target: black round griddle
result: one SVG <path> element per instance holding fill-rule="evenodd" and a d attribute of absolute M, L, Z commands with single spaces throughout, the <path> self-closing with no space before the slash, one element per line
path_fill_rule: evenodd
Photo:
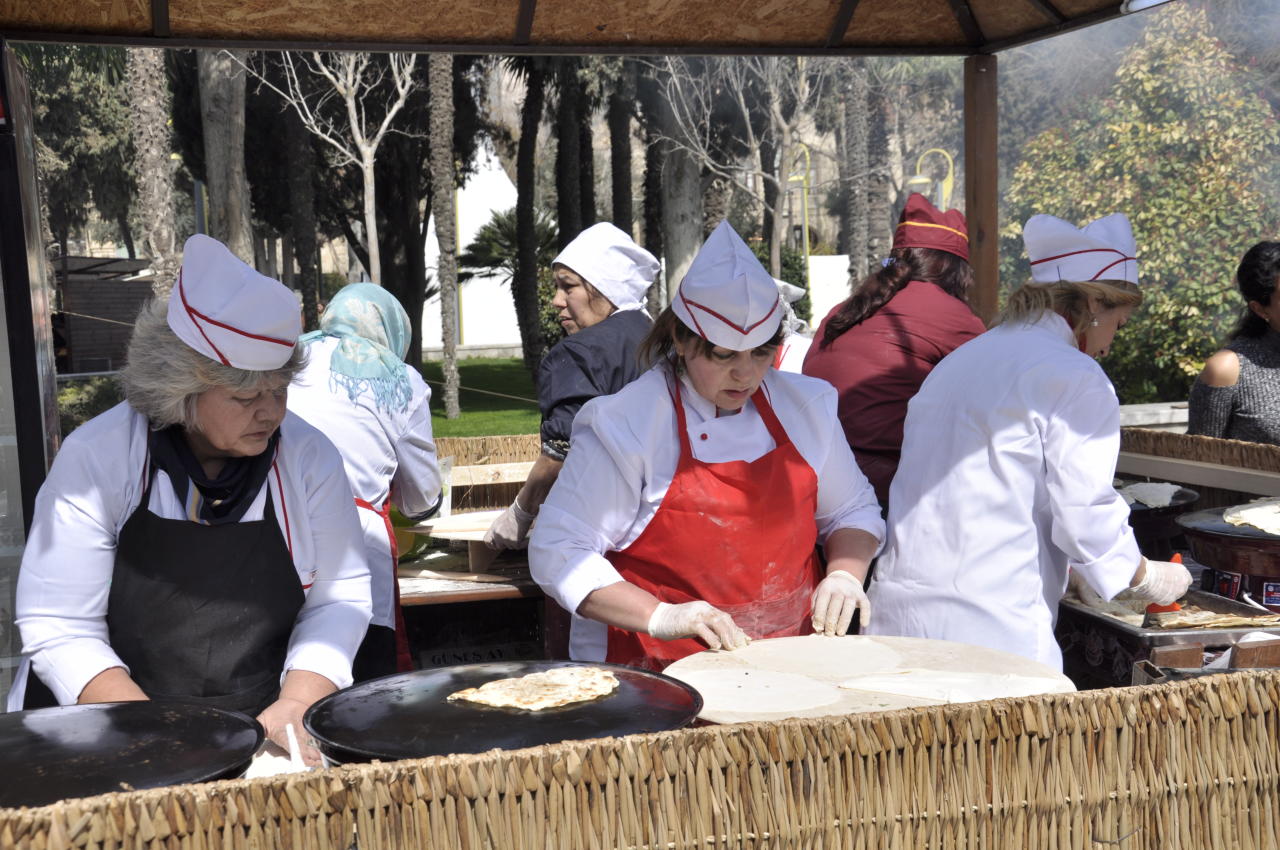
<path fill-rule="evenodd" d="M 1210 577 L 1214 592 L 1235 600 L 1242 593 L 1250 593 L 1250 598 L 1275 612 L 1280 613 L 1280 602 L 1275 593 L 1275 584 L 1280 581 L 1280 536 L 1249 526 L 1238 526 L 1227 523 L 1222 517 L 1227 508 L 1216 508 L 1185 514 L 1176 519 L 1190 546 L 1194 559 L 1215 571 Z"/>
<path fill-rule="evenodd" d="M 142 701 L 66 706 L 0 714 L 0 807 L 39 806 L 69 798 L 233 777 L 243 774 L 264 739 L 263 729 L 254 719 L 239 713 L 185 703 Z"/>
<path fill-rule="evenodd" d="M 345 689 L 318 701 L 307 713 L 303 722 L 328 761 L 335 763 L 401 759 L 460 753 L 480 753 L 495 748 L 514 749 L 564 741 L 677 729 L 690 723 L 702 709 L 702 697 L 690 686 L 664 675 L 617 664 L 581 664 L 563 661 L 519 661 L 473 664 L 387 676 Z M 594 700 L 536 712 L 446 701 L 451 693 L 497 680 L 568 666 L 591 666 L 612 670 L 620 684 L 611 694 Z"/>
<path fill-rule="evenodd" d="M 1232 525 L 1224 520 L 1224 513 L 1231 508 L 1221 507 L 1184 514 L 1176 520 L 1183 530 L 1226 537 L 1275 543 L 1276 552 L 1280 552 L 1280 535 L 1271 534 L 1260 529 L 1245 525 Z"/>

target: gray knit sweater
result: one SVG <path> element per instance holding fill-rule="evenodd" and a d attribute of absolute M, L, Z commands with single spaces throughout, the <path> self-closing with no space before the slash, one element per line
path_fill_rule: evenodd
<path fill-rule="evenodd" d="M 1280 445 L 1280 333 L 1269 329 L 1264 336 L 1256 338 L 1241 337 L 1230 342 L 1224 348 L 1237 354 L 1240 366 L 1239 378 L 1235 386 L 1211 387 L 1197 379 L 1190 392 L 1188 433 Z"/>

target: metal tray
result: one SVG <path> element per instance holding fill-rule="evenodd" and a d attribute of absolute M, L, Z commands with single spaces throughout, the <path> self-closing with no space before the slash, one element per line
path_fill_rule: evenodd
<path fill-rule="evenodd" d="M 1107 629 L 1120 633 L 1143 646 L 1148 647 L 1197 644 L 1217 647 L 1234 645 L 1244 634 L 1259 631 L 1280 635 L 1280 625 L 1256 627 L 1163 629 L 1144 629 L 1106 615 L 1073 600 L 1063 599 L 1060 605 L 1077 615 L 1094 621 Z M 1268 615 L 1249 605 L 1199 590 L 1191 590 L 1186 598 L 1198 607 L 1220 613 L 1251 617 Z"/>
<path fill-rule="evenodd" d="M 477 753 L 496 748 L 515 749 L 562 741 L 670 730 L 683 727 L 695 719 L 704 703 L 694 688 L 665 675 L 616 664 L 582 664 L 564 661 L 516 661 L 464 665 L 400 674 L 375 679 L 325 697 L 309 709 L 303 722 L 329 763 L 403 759 L 460 753 Z M 592 666 L 611 670 L 620 682 L 615 692 L 598 699 L 536 712 L 446 701 L 447 695 L 491 681 L 567 666 Z"/>

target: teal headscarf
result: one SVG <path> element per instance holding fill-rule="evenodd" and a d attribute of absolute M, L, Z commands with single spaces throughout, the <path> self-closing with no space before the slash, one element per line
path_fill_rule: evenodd
<path fill-rule="evenodd" d="M 371 390 L 379 409 L 403 413 L 410 403 L 412 392 L 403 359 L 408 350 L 411 332 L 408 314 L 396 298 L 380 286 L 370 283 L 355 283 L 342 288 L 329 303 L 320 319 L 320 330 L 303 335 L 300 341 L 307 342 L 328 336 L 340 340 L 330 359 L 331 382 L 344 388 L 352 402 L 366 389 Z"/>

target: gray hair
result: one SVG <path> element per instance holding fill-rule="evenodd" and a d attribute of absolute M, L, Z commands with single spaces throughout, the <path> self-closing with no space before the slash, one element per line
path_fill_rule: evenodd
<path fill-rule="evenodd" d="M 128 347 L 127 362 L 120 376 L 125 398 L 132 407 L 147 418 L 152 428 L 158 429 L 177 424 L 197 431 L 196 400 L 205 391 L 220 387 L 236 392 L 252 392 L 262 389 L 286 388 L 305 363 L 304 346 L 295 345 L 287 363 L 276 369 L 261 371 L 241 369 L 221 364 L 192 349 L 175 334 L 167 323 L 167 301 L 153 298 L 138 315 Z"/>

